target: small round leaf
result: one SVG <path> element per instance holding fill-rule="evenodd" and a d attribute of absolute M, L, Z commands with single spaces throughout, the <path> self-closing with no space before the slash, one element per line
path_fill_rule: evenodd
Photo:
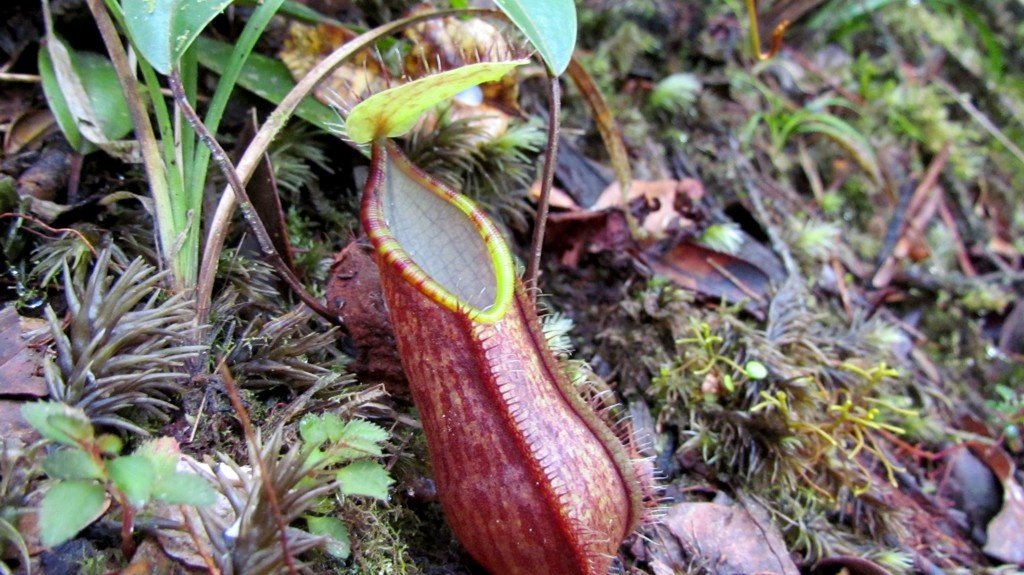
<path fill-rule="evenodd" d="M 70 539 L 102 515 L 105 505 L 105 492 L 101 485 L 93 481 L 63 481 L 50 488 L 42 500 L 39 513 L 39 523 L 41 539 L 44 546 L 51 547 L 58 545 Z"/>

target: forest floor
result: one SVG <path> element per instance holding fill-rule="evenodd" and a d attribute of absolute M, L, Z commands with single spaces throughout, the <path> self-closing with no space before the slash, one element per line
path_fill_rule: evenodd
<path fill-rule="evenodd" d="M 659 517 L 623 543 L 616 565 L 624 573 L 852 573 L 1018 573 L 1024 570 L 1024 55 L 1024 3 L 1020 0 L 780 0 L 759 8 L 760 56 L 751 47 L 747 6 L 739 1 L 585 0 L 578 5 L 577 69 L 562 79 L 561 139 L 539 283 L 545 335 L 564 361 L 582 360 L 592 389 L 609 389 L 648 448 L 664 490 Z M 206 322 L 197 333 L 193 303 L 162 270 L 150 183 L 134 148 L 94 140 L 87 126 L 64 119 L 39 65 L 47 32 L 39 2 L 8 0 L 0 10 L 0 432 L 0 541 L 7 541 L 1 571 L 43 573 L 246 572 L 245 560 L 268 555 L 268 572 L 286 572 L 290 552 L 279 549 L 280 525 L 291 522 L 291 544 L 312 573 L 431 574 L 482 573 L 450 533 L 433 489 L 426 444 L 407 385 L 357 211 L 368 159 L 327 128 L 335 113 L 322 105 L 285 127 L 248 192 L 300 283 L 345 322 L 335 328 L 309 310 L 277 276 L 241 217 L 227 230 Z M 543 67 L 534 64 L 483 91 L 483 103 L 456 103 L 436 110 L 399 144 L 415 164 L 477 200 L 499 224 L 521 262 L 527 262 L 548 116 Z M 79 410 L 90 450 L 73 441 L 60 453 L 88 452 L 114 469 L 157 444 L 201 462 L 222 503 L 202 513 L 150 499 L 129 513 L 117 475 L 78 475 L 23 417 L 25 405 L 44 398 Z M 255 46 L 264 66 L 241 79 L 226 107 L 217 138 L 235 159 L 273 106 L 271 71 L 300 76 L 354 34 L 277 15 Z M 368 446 L 361 456 L 336 455 L 364 489 L 320 498 L 295 512 L 274 508 L 254 478 L 273 470 L 281 499 L 310 486 L 286 478 L 325 413 L 373 425 L 345 427 Z M 202 36 L 194 92 L 201 113 L 211 102 L 223 65 L 216 47 L 234 45 L 255 8 L 242 2 L 214 20 Z M 394 20 L 413 7 L 405 0 L 309 0 L 309 9 L 363 31 Z M 106 52 L 85 1 L 53 0 L 53 27 L 83 62 Z M 385 54 L 422 51 L 399 66 L 449 58 L 453 36 L 479 24 L 475 17 L 395 35 Z M 46 493 L 87 483 L 99 491 L 95 509 L 71 497 L 62 503 L 82 524 L 48 548 L 39 538 Z M 316 92 L 321 101 L 347 111 L 362 82 L 373 91 L 383 74 L 372 57 L 342 69 Z M 212 168 L 198 216 L 205 235 L 225 182 Z M 224 534 L 242 508 L 261 524 L 230 538 Z M 507 30 L 474 28 L 483 51 Z M 594 106 L 593 93 L 602 94 L 618 134 Z M 120 530 L 138 512 L 128 546 Z M 787 20 L 775 52 L 771 33 Z"/>

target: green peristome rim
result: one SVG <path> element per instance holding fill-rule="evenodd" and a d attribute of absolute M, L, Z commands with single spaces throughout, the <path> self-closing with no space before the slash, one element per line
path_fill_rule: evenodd
<path fill-rule="evenodd" d="M 433 301 L 454 312 L 465 314 L 473 321 L 492 323 L 499 321 L 509 312 L 514 296 L 515 268 L 511 252 L 500 232 L 484 211 L 469 198 L 448 188 L 412 164 L 393 143 L 381 138 L 373 142 L 371 171 L 365 186 L 361 209 L 362 224 L 381 259 L 381 264 L 393 267 L 404 280 Z M 434 197 L 453 208 L 452 212 L 465 217 L 476 233 L 473 237 L 483 242 L 483 246 L 466 246 L 466 252 L 475 250 L 489 258 L 482 262 L 462 262 L 472 265 L 488 265 L 493 275 L 493 285 L 483 286 L 493 289 L 493 302 L 486 306 L 476 305 L 455 293 L 457 290 L 438 281 L 425 269 L 433 266 L 429 254 L 411 254 L 398 238 L 386 219 L 384 201 L 381 195 L 389 169 L 398 169 L 406 179 L 428 191 Z M 467 222 L 452 222 L 453 227 Z"/>

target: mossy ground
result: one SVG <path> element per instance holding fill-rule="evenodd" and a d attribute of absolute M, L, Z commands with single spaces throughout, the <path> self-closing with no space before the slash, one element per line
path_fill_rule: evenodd
<path fill-rule="evenodd" d="M 1024 155 L 1018 150 L 1024 139 L 1024 11 L 1018 1 L 817 2 L 786 31 L 783 51 L 764 62 L 752 57 L 743 2 L 580 1 L 579 57 L 614 111 L 637 180 L 698 180 L 704 193 L 692 203 L 671 195 L 677 224 L 613 243 L 553 235 L 554 245 L 585 243 L 574 260 L 548 255 L 541 281 L 545 305 L 572 319 L 571 344 L 623 403 L 654 441 L 650 451 L 664 479 L 667 505 L 724 494 L 764 507 L 802 566 L 835 555 L 858 555 L 897 573 L 923 571 L 928 564 L 952 572 L 1006 571 L 981 551 L 978 528 L 949 511 L 949 454 L 981 440 L 1000 446 L 1020 468 L 1024 461 L 1020 435 L 1024 420 Z M 302 413 L 330 410 L 379 421 L 393 433 L 384 460 L 397 485 L 390 503 L 325 499 L 349 527 L 353 554 L 343 563 L 324 554 L 309 560 L 315 573 L 477 573 L 452 538 L 430 491 L 425 444 L 410 403 L 371 380 L 346 376 L 354 344 L 296 309 L 238 226 L 222 262 L 212 317 L 210 357 L 224 360 L 239 382 L 251 418 L 264 435 L 283 423 L 285 443 L 298 441 L 294 424 Z M 528 191 L 542 147 L 543 85 L 527 74 L 518 85 L 522 116 L 498 137 L 449 111 L 405 142 L 412 158 L 449 183 L 462 185 L 502 223 L 520 254 L 525 254 L 532 214 Z M 331 256 L 358 236 L 356 174 L 365 161 L 330 136 L 296 124 L 272 152 L 296 264 L 313 293 L 325 294 Z M 109 244 L 119 266 L 138 256 L 155 262 L 149 215 L 136 200 L 98 201 L 121 187 L 145 196 L 145 182 L 139 168 L 93 154 L 83 160 L 79 196 L 53 198 L 75 208 L 52 223 L 55 228 L 74 228 L 95 246 Z M 95 258 L 74 235 L 56 239 L 25 234 L 33 223 L 0 219 L 4 296 L 24 315 L 41 315 L 44 302 L 65 313 L 63 291 L 85 282 Z M 176 399 L 181 409 L 168 424 L 126 413 L 154 433 L 175 436 L 197 459 L 223 453 L 244 462 L 246 451 L 240 427 L 211 368 L 189 364 L 193 376 Z M 579 202 L 613 179 L 599 132 L 580 94 L 566 81 L 560 187 Z M 653 273 L 651 263 L 690 243 L 712 250 L 719 262 L 774 278 L 746 301 L 724 301 L 718 293 L 727 276 L 706 275 L 682 289 L 677 279 Z M 46 150 L 69 154 L 57 132 L 35 154 L 4 158 L 0 197 L 9 213 L 29 210 L 14 194 L 31 163 Z M 377 1 L 318 5 L 343 20 L 371 26 L 399 15 L 409 3 Z M 26 502 L 39 477 L 4 480 L 0 503 L 8 511 Z M 623 552 L 627 573 L 652 573 L 640 543 Z M 264 106 L 242 94 L 229 110 L 229 126 L 240 127 L 249 106 Z M 627 208 L 641 225 L 662 206 L 634 198 Z M 82 568 L 97 573 L 121 566 L 98 555 Z M 4 90 L 10 100 L 39 98 L 29 86 Z M 773 251 L 771 258 L 749 258 L 745 242 Z M 18 16 L 35 22 L 37 9 L 18 6 Z M 597 176 L 585 181 L 572 175 L 583 164 Z M 215 22 L 215 33 L 230 37 L 230 22 Z M 607 220 L 595 219 L 587 233 L 606 231 Z M 71 2 L 63 19 L 83 17 Z"/>

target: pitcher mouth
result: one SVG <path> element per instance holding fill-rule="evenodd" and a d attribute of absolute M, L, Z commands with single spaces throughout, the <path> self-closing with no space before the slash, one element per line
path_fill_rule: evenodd
<path fill-rule="evenodd" d="M 412 164 L 391 141 L 381 138 L 373 142 L 370 174 L 365 185 L 361 206 L 361 217 L 364 228 L 379 255 L 410 284 L 433 301 L 453 311 L 466 314 L 473 320 L 488 323 L 499 321 L 510 308 L 514 293 L 515 269 L 510 250 L 499 231 L 476 203 L 442 184 Z"/>

